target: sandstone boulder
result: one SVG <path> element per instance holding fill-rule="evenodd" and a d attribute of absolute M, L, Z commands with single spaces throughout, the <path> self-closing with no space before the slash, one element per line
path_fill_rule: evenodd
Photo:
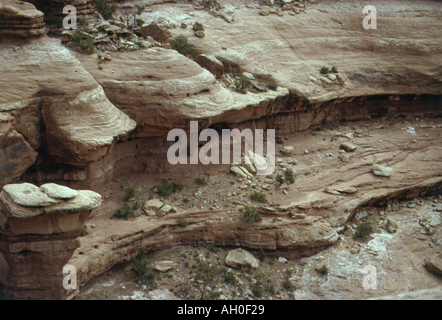
<path fill-rule="evenodd" d="M 427 260 L 426 265 L 427 269 L 431 272 L 440 275 L 442 275 L 442 254 L 439 254 Z"/>
<path fill-rule="evenodd" d="M 386 226 L 388 231 L 393 234 L 394 233 L 396 233 L 398 229 L 398 224 L 395 220 L 390 217 L 389 216 L 387 220 L 387 224 Z"/>
<path fill-rule="evenodd" d="M 215 56 L 211 55 L 203 54 L 199 54 L 196 58 L 196 62 L 201 66 L 209 71 L 214 75 L 217 77 L 221 77 L 223 75 L 224 71 L 224 67 L 223 65 Z"/>
<path fill-rule="evenodd" d="M 195 22 L 193 26 L 193 30 L 196 31 L 205 31 L 205 29 L 202 23 L 196 22 Z"/>
<path fill-rule="evenodd" d="M 282 153 L 285 154 L 292 154 L 294 152 L 295 148 L 292 146 L 284 146 L 281 150 Z"/>
<path fill-rule="evenodd" d="M 161 272 L 165 272 L 174 268 L 175 266 L 175 264 L 170 260 L 165 260 L 154 263 L 154 264 L 152 268 L 157 271 Z"/>
<path fill-rule="evenodd" d="M 243 270 L 248 270 L 252 268 L 256 269 L 259 265 L 259 260 L 255 258 L 252 254 L 240 248 L 238 249 L 229 251 L 229 252 L 226 258 L 226 264 L 232 267 Z"/>
<path fill-rule="evenodd" d="M 341 143 L 341 144 L 340 148 L 348 152 L 351 152 L 357 149 L 357 146 L 355 144 L 348 142 L 345 142 Z"/>
<path fill-rule="evenodd" d="M 196 31 L 195 30 L 195 34 L 196 36 L 201 38 L 205 37 L 205 35 L 204 31 L 200 30 Z"/>
<path fill-rule="evenodd" d="M 159 210 L 164 204 L 161 200 L 157 199 L 153 199 L 146 201 L 143 207 L 143 211 L 150 216 L 155 216 Z"/>
<path fill-rule="evenodd" d="M 144 38 L 145 38 L 149 36 L 156 40 L 156 41 L 163 42 L 165 41 L 173 35 L 166 29 L 161 28 L 161 27 L 156 24 L 149 24 L 151 25 L 140 27 L 142 28 L 134 29 L 134 30 L 137 34 Z"/>
<path fill-rule="evenodd" d="M 172 210 L 172 206 L 167 204 L 163 205 L 159 210 L 158 209 L 157 216 L 162 217 L 166 215 L 166 214 Z"/>
<path fill-rule="evenodd" d="M 253 158 L 253 163 L 256 169 L 259 170 L 264 170 L 267 168 L 268 164 L 265 158 L 262 156 L 251 151 L 249 151 L 249 156 L 252 160 Z"/>
<path fill-rule="evenodd" d="M 377 176 L 390 177 L 393 173 L 393 169 L 390 167 L 384 166 L 377 164 L 373 164 L 372 166 L 372 170 L 375 175 Z"/>

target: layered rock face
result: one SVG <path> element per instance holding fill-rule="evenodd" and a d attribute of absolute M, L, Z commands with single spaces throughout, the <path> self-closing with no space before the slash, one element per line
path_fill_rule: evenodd
<path fill-rule="evenodd" d="M 287 218 L 287 213 L 280 213 L 278 223 L 273 222 L 274 215 L 263 215 L 263 221 L 258 224 L 251 224 L 244 221 L 238 221 L 229 219 L 226 211 L 214 210 L 216 211 L 190 211 L 178 213 L 170 213 L 163 217 L 151 219 L 147 217 L 131 221 L 96 221 L 94 233 L 82 239 L 82 247 L 75 252 L 69 263 L 77 268 L 78 276 L 78 283 L 83 284 L 115 265 L 131 259 L 142 247 L 146 250 L 157 250 L 179 245 L 198 244 L 206 244 L 211 243 L 216 245 L 242 247 L 258 250 L 280 250 L 279 254 L 291 258 L 298 258 L 312 255 L 325 249 L 337 241 L 338 236 L 328 223 L 321 218 L 312 216 L 297 220 Z M 184 217 L 189 221 L 190 225 L 184 228 L 178 226 L 177 217 Z"/>
<path fill-rule="evenodd" d="M 136 123 L 110 103 L 101 88 L 67 49 L 47 38 L 43 38 L 14 43 L 6 41 L 0 42 L 0 59 L 1 71 L 4 76 L 0 81 L 2 89 L 0 93 L 0 144 L 2 148 L 0 152 L 0 185 L 14 181 L 37 160 L 36 150 L 41 156 L 40 162 L 52 163 L 52 167 L 63 167 L 58 179 L 73 180 L 87 180 L 90 174 L 88 165 L 102 159 L 110 153 L 116 141 L 127 137 L 129 133 L 135 129 Z M 112 164 L 102 166 L 101 171 L 92 170 L 95 179 L 99 179 L 112 169 Z M 50 174 L 55 174 L 54 169 Z"/>
<path fill-rule="evenodd" d="M 19 299 L 60 299 L 66 295 L 66 291 L 63 287 L 63 267 L 69 260 L 74 252 L 80 245 L 79 241 L 76 239 L 81 232 L 83 225 L 93 210 L 101 205 L 101 195 L 91 191 L 78 191 L 65 187 L 53 184 L 46 184 L 39 188 L 29 183 L 6 185 L 0 195 L 0 251 L 8 264 L 9 270 L 3 290 L 3 295 L 8 298 Z"/>
<path fill-rule="evenodd" d="M 102 86 L 111 102 L 137 122 L 138 126 L 134 136 L 141 138 L 152 137 L 166 137 L 170 129 L 179 128 L 189 132 L 189 122 L 193 120 L 198 121 L 201 130 L 215 123 L 236 123 L 278 113 L 282 109 L 288 98 L 288 90 L 283 88 L 273 91 L 243 94 L 227 89 L 217 82 L 213 74 L 174 50 L 169 50 L 161 48 L 152 48 L 138 52 L 125 52 L 112 57 L 111 67 L 105 65 L 102 70 L 97 68 L 94 57 L 86 56 L 78 57 L 83 65 Z"/>
<path fill-rule="evenodd" d="M 7 0 L 2 0 L 0 3 L 0 36 L 19 38 L 25 38 L 38 37 L 43 36 L 45 31 L 43 18 L 44 14 L 36 9 L 35 6 L 27 2 L 23 2 Z"/>

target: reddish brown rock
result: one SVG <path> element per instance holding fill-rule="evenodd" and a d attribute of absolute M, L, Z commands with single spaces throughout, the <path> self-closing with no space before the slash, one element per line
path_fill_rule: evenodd
<path fill-rule="evenodd" d="M 149 24 L 151 25 L 140 27 L 142 28 L 134 29 L 134 30 L 137 34 L 143 36 L 141 37 L 145 38 L 149 36 L 155 39 L 156 41 L 163 42 L 172 36 L 170 32 L 167 30 L 162 28 L 156 24 Z"/>

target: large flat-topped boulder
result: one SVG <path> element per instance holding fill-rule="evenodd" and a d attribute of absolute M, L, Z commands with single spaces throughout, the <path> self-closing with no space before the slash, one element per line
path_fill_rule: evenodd
<path fill-rule="evenodd" d="M 65 187 L 52 184 L 39 187 L 28 183 L 5 186 L 0 194 L 0 233 L 12 235 L 29 234 L 50 234 L 66 232 L 73 230 L 80 230 L 92 210 L 100 206 L 102 201 L 101 195 L 92 191 L 86 190 L 78 191 Z M 53 190 L 63 191 L 63 194 L 56 194 L 54 199 Z M 61 196 L 68 196 L 71 198 L 65 199 L 61 198 Z"/>
<path fill-rule="evenodd" d="M 30 207 L 46 207 L 61 201 L 52 198 L 47 195 L 38 187 L 32 184 L 28 183 L 18 184 L 6 185 L 3 189 L 4 191 L 14 203 L 21 206 Z"/>

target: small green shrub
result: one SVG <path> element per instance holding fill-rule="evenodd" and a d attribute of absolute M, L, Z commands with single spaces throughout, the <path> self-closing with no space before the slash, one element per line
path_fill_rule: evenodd
<path fill-rule="evenodd" d="M 275 288 L 272 281 L 269 278 L 266 282 L 265 287 L 266 291 L 268 291 L 271 295 L 275 294 Z"/>
<path fill-rule="evenodd" d="M 95 0 L 95 3 L 97 11 L 103 16 L 103 18 L 107 20 L 112 18 L 112 14 L 116 12 L 117 6 L 114 2 L 110 5 L 107 0 Z"/>
<path fill-rule="evenodd" d="M 228 283 L 235 283 L 235 278 L 233 273 L 231 272 L 225 272 L 223 275 L 224 281 Z"/>
<path fill-rule="evenodd" d="M 128 185 L 124 190 L 124 201 L 127 201 L 134 197 L 135 197 L 135 189 Z"/>
<path fill-rule="evenodd" d="M 370 224 L 361 222 L 357 227 L 356 231 L 354 233 L 354 238 L 364 237 L 365 236 L 370 235 L 370 234 L 372 231 L 372 227 Z"/>
<path fill-rule="evenodd" d="M 172 182 L 169 183 L 167 179 L 163 179 L 157 187 L 157 193 L 161 195 L 162 196 L 168 196 L 172 194 L 173 193 L 181 191 L 183 188 L 184 187 L 180 184 L 179 184 Z"/>
<path fill-rule="evenodd" d="M 182 217 L 178 217 L 177 220 L 179 226 L 185 228 L 183 227 L 187 227 L 190 224 L 186 218 Z"/>
<path fill-rule="evenodd" d="M 293 184 L 295 181 L 295 176 L 293 170 L 292 170 L 288 168 L 284 171 L 285 177 L 285 181 L 289 184 Z"/>
<path fill-rule="evenodd" d="M 259 259 L 262 263 L 263 262 L 265 261 L 265 253 L 263 249 L 259 249 L 258 253 Z"/>
<path fill-rule="evenodd" d="M 325 265 L 324 265 L 320 268 L 316 268 L 315 270 L 319 273 L 323 275 L 325 275 L 329 273 L 329 270 L 327 266 Z"/>
<path fill-rule="evenodd" d="M 254 207 L 250 207 L 246 205 L 244 208 L 244 210 L 243 217 L 246 222 L 261 222 L 262 220 L 262 216 L 258 213 L 254 212 L 256 211 L 256 208 Z"/>
<path fill-rule="evenodd" d="M 277 175 L 275 180 L 281 185 L 283 184 L 285 180 L 283 176 L 280 174 Z"/>
<path fill-rule="evenodd" d="M 332 73 L 338 73 L 338 71 L 337 67 L 333 66 L 330 71 Z"/>
<path fill-rule="evenodd" d="M 264 203 L 267 203 L 268 201 L 265 194 L 261 192 L 255 191 L 254 192 L 254 193 L 250 195 L 250 199 L 256 201 Z"/>
<path fill-rule="evenodd" d="M 278 87 L 277 84 L 273 83 L 268 83 L 267 86 L 267 88 L 271 90 L 276 91 Z"/>
<path fill-rule="evenodd" d="M 142 27 L 145 23 L 145 21 L 139 18 L 136 19 L 136 24 L 138 27 Z"/>
<path fill-rule="evenodd" d="M 136 211 L 140 206 L 138 202 L 136 201 L 132 204 L 127 203 L 129 202 L 124 202 L 122 206 L 114 212 L 113 216 L 119 218 L 123 218 L 127 219 L 136 217 L 137 216 Z"/>
<path fill-rule="evenodd" d="M 195 180 L 195 184 L 200 187 L 202 186 L 206 186 L 207 184 L 207 182 L 205 178 L 204 177 L 202 178 L 196 178 Z"/>
<path fill-rule="evenodd" d="M 187 37 L 183 35 L 179 35 L 171 40 L 170 43 L 172 48 L 182 54 L 186 56 L 190 56 L 194 57 L 198 54 L 197 53 L 195 49 L 194 46 L 188 43 L 188 39 Z"/>
<path fill-rule="evenodd" d="M 235 90 L 239 91 L 243 93 L 242 91 L 245 91 L 246 87 L 252 85 L 252 81 L 247 77 L 245 75 L 240 75 L 242 76 L 238 79 L 235 79 L 234 84 Z"/>
<path fill-rule="evenodd" d="M 87 54 L 93 54 L 95 50 L 94 42 L 94 38 L 92 36 L 88 36 L 84 35 L 82 29 L 78 28 L 74 31 L 73 35 L 73 39 L 71 43 L 71 48 L 82 53 Z"/>
<path fill-rule="evenodd" d="M 83 225 L 82 230 L 79 236 L 82 237 L 86 236 L 88 235 L 87 226 L 85 225 Z"/>
<path fill-rule="evenodd" d="M 201 0 L 200 4 L 205 8 L 210 9 L 210 8 L 214 8 L 215 6 L 214 2 L 212 1 L 214 0 Z"/>
<path fill-rule="evenodd" d="M 129 260 L 133 263 L 132 267 L 132 271 L 134 274 L 134 279 L 136 282 L 140 282 L 144 283 L 148 286 L 150 290 L 156 289 L 157 287 L 155 280 L 159 278 L 155 273 L 152 268 L 150 263 L 148 260 L 144 249 L 140 249 L 139 254 Z"/>
<path fill-rule="evenodd" d="M 290 280 L 286 280 L 282 282 L 282 287 L 288 291 L 291 292 L 295 291 L 297 288 Z"/>
<path fill-rule="evenodd" d="M 261 285 L 255 284 L 252 288 L 252 293 L 253 293 L 255 297 L 262 297 L 262 294 L 263 290 Z"/>
<path fill-rule="evenodd" d="M 289 210 L 288 214 L 290 218 L 292 218 L 294 214 L 290 211 Z"/>
<path fill-rule="evenodd" d="M 320 70 L 321 75 L 322 74 L 326 74 L 330 73 L 330 71 L 328 67 L 323 66 Z"/>

